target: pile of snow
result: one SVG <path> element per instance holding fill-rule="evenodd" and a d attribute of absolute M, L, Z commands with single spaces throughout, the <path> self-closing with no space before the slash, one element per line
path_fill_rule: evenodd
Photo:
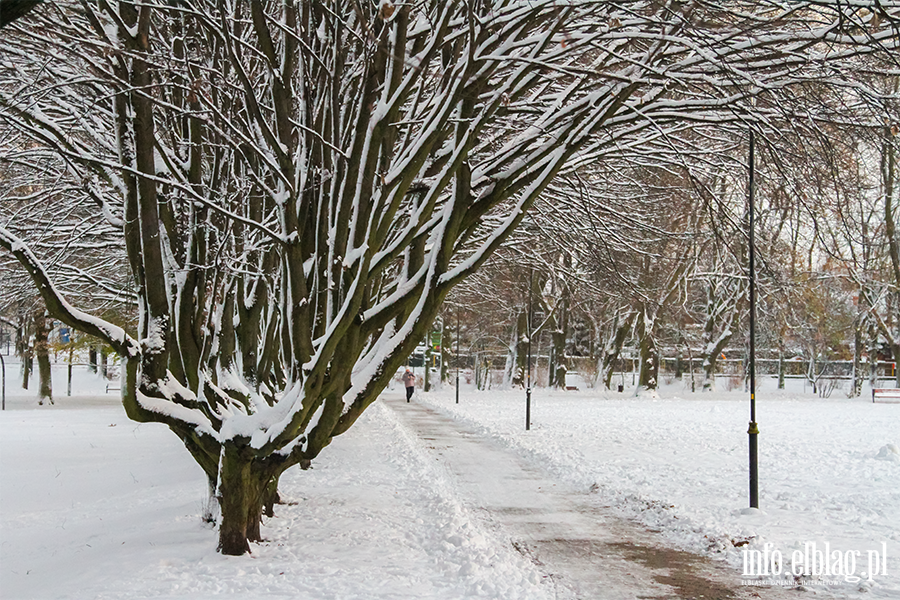
<path fill-rule="evenodd" d="M 879 449 L 879 450 L 875 457 L 876 459 L 889 461 L 897 463 L 900 463 L 900 448 L 894 444 L 888 444 Z"/>

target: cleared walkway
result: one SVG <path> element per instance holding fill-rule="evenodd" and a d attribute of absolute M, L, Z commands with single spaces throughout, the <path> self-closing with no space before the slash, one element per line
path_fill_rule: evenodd
<path fill-rule="evenodd" d="M 701 599 L 788 598 L 796 595 L 776 589 L 759 590 L 741 586 L 740 573 L 702 557 L 661 547 L 647 530 L 611 514 L 591 501 L 589 496 L 558 481 L 494 441 L 480 436 L 464 424 L 442 415 L 430 407 L 389 396 L 382 400 L 394 413 L 399 421 L 429 449 L 451 477 L 455 478 L 464 501 L 491 526 L 509 537 L 514 547 L 540 566 L 555 581 L 560 598 L 617 600 L 622 599 Z"/>

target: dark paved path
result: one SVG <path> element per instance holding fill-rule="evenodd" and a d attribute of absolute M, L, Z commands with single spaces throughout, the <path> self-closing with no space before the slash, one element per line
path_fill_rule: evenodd
<path fill-rule="evenodd" d="M 774 599 L 792 597 L 797 594 L 777 589 L 757 589 L 741 586 L 739 573 L 706 558 L 661 547 L 652 533 L 603 509 L 585 493 L 574 490 L 494 441 L 422 404 L 388 396 L 382 400 L 402 425 L 417 437 L 456 482 L 464 502 L 492 528 L 509 537 L 513 545 L 542 568 L 556 582 L 559 597 L 590 600 L 681 599 L 716 600 L 758 598 Z"/>

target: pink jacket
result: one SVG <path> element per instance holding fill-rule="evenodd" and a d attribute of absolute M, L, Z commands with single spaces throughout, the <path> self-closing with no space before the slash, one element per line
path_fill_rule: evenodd
<path fill-rule="evenodd" d="M 411 372 L 407 372 L 402 376 L 402 380 L 406 387 L 414 387 L 416 379 L 416 375 Z"/>

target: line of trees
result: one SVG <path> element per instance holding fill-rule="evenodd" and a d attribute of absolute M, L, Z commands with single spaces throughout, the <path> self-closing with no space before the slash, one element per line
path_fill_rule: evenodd
<path fill-rule="evenodd" d="M 508 248 L 492 260 L 477 277 L 456 291 L 460 305 L 477 307 L 495 337 L 512 340 L 544 335 L 550 350 L 549 384 L 564 388 L 566 364 L 575 360 L 596 384 L 609 388 L 624 347 L 640 356 L 640 389 L 654 390 L 658 384 L 661 347 L 672 357 L 701 361 L 700 389 L 714 390 L 717 363 L 726 348 L 745 359 L 748 335 L 747 131 L 718 129 L 690 160 L 681 154 L 676 164 L 648 165 L 644 160 L 628 161 L 605 173 L 594 164 L 555 184 L 536 206 Z M 772 120 L 757 158 L 757 242 L 761 349 L 764 355 L 781 361 L 799 356 L 807 360 L 806 375 L 815 389 L 830 361 L 853 361 L 849 396 L 859 396 L 865 379 L 875 386 L 877 360 L 900 357 L 900 279 L 896 270 L 897 152 L 898 142 L 897 76 L 887 69 L 875 86 L 891 98 L 886 111 L 856 109 L 854 127 L 835 125 L 852 119 L 835 107 L 831 115 L 808 126 Z M 502 344 L 518 374 L 523 369 L 522 345 Z M 531 325 L 527 320 L 529 286 L 539 315 Z M 837 104 L 848 101 L 843 93 L 823 98 Z M 506 384 L 521 385 L 522 376 L 506 377 Z"/>

